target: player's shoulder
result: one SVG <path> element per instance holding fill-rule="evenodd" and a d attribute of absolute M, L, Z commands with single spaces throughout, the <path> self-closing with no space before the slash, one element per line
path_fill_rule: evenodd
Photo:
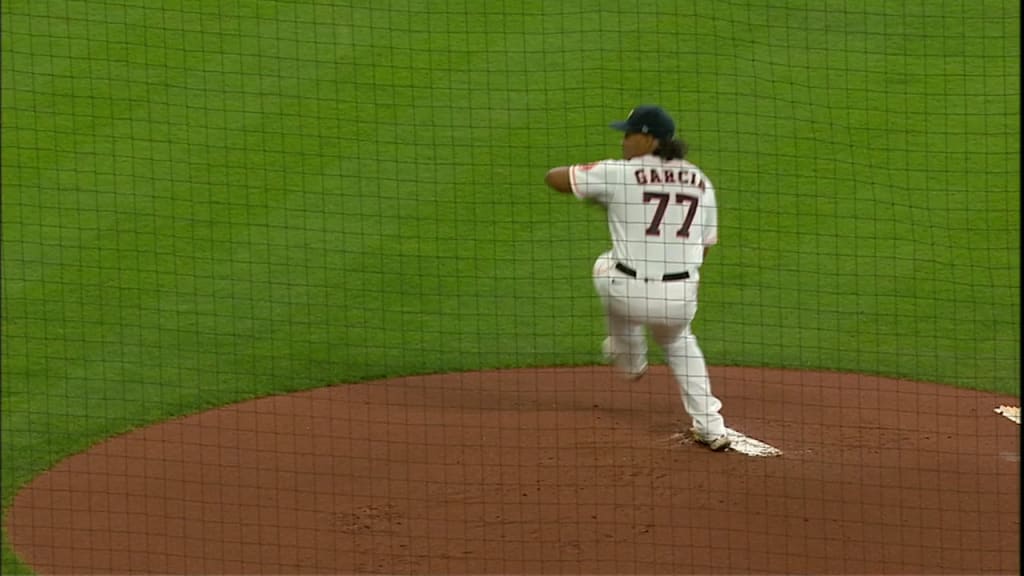
<path fill-rule="evenodd" d="M 612 158 L 608 158 L 591 163 L 594 165 L 598 165 L 606 167 L 615 167 L 627 165 L 629 161 L 622 159 Z"/>
<path fill-rule="evenodd" d="M 578 164 L 574 166 L 574 169 L 582 173 L 593 172 L 608 173 L 622 170 L 628 166 L 627 161 L 619 159 L 604 159 L 596 161 Z"/>

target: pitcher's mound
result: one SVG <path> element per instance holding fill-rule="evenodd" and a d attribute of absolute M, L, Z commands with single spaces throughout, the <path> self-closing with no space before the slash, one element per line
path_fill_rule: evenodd
<path fill-rule="evenodd" d="M 993 412 L 995 406 L 1020 404 L 1018 399 L 934 385 L 858 375 L 713 367 L 712 379 L 730 429 L 780 453 L 768 458 L 749 457 L 740 449 L 715 454 L 680 435 L 689 428 L 671 376 L 660 366 L 639 382 L 618 381 L 607 367 L 589 367 L 434 375 L 338 386 L 247 402 L 133 431 L 65 460 L 20 491 L 8 513 L 8 534 L 16 552 L 40 574 L 133 573 L 247 574 L 352 573 L 591 573 L 1019 573 L 1019 426 Z"/>

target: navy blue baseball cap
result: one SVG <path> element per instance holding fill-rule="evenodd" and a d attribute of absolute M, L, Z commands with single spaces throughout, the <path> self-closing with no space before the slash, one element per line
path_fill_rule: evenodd
<path fill-rule="evenodd" d="M 674 136 L 675 124 L 672 118 L 661 107 L 653 105 L 640 105 L 633 109 L 626 120 L 611 123 L 609 127 L 629 133 L 638 133 L 649 134 L 660 140 L 668 140 Z"/>

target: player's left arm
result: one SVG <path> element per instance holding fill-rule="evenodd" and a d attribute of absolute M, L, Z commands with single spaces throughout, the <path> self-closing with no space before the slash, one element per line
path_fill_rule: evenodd
<path fill-rule="evenodd" d="M 564 193 L 572 193 L 571 178 L 570 173 L 572 166 L 559 166 L 548 171 L 545 177 L 545 183 L 554 190 Z"/>
<path fill-rule="evenodd" d="M 609 183 L 621 181 L 622 166 L 618 162 L 610 160 L 556 167 L 548 171 L 545 180 L 549 187 L 564 193 L 572 193 L 581 200 L 592 201 L 604 204 L 608 201 L 612 188 Z"/>

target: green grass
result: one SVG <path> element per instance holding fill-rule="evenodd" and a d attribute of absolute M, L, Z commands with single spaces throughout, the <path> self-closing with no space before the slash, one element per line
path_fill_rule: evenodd
<path fill-rule="evenodd" d="M 567 2 L 480 3 L 467 0 L 391 2 L 389 8 L 360 8 L 323 3 L 245 3 L 218 1 L 111 2 L 8 0 L 2 3 L 3 117 L 2 499 L 6 508 L 18 487 L 59 460 L 104 438 L 161 419 L 270 393 L 399 374 L 595 362 L 604 325 L 588 278 L 591 262 L 609 244 L 602 212 L 546 191 L 541 178 L 550 166 L 618 155 L 617 136 L 604 127 L 641 101 L 668 107 L 720 192 L 722 240 L 705 269 L 698 331 L 710 363 L 832 369 L 906 377 L 1019 395 L 1019 104 L 1020 15 L 1018 2 L 795 2 L 769 8 L 766 2 Z M 3 573 L 27 571 L 4 544 Z"/>

